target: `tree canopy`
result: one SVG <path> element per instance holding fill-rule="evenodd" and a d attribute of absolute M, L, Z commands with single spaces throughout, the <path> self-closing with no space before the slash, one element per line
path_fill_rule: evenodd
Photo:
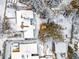
<path fill-rule="evenodd" d="M 63 41 L 63 37 L 60 30 L 61 29 L 63 28 L 59 25 L 54 23 L 54 22 L 52 23 L 47 23 L 49 24 L 45 23 L 41 24 L 39 34 L 39 36 L 38 36 L 40 40 L 44 42 L 46 37 L 52 37 L 52 39 L 54 39 L 56 41 Z"/>

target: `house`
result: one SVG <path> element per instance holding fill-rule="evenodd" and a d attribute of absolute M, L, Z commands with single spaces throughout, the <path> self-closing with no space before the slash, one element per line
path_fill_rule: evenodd
<path fill-rule="evenodd" d="M 17 31 L 23 31 L 24 33 L 24 38 L 34 38 L 35 32 L 35 21 L 33 13 L 33 11 L 29 10 L 19 10 L 21 11 L 17 11 L 17 18 L 16 22 L 17 24 L 16 25 Z"/>
<path fill-rule="evenodd" d="M 42 44 L 38 43 L 38 40 L 34 39 L 29 39 L 25 40 L 9 40 L 5 41 L 4 46 L 4 57 L 3 55 L 4 59 L 47 59 L 45 58 L 51 59 L 55 56 L 53 54 L 53 57 L 51 53 L 53 53 L 48 50 L 50 49 L 49 47 L 46 51 Z M 44 53 L 45 51 L 46 53 L 47 54 Z M 49 43 L 49 45 L 50 45 L 50 44 Z"/>
<path fill-rule="evenodd" d="M 5 54 L 4 52 L 5 58 L 3 59 L 39 59 L 38 50 L 37 46 L 38 47 L 37 41 L 36 43 L 36 40 L 9 40 L 5 42 L 6 45 L 5 46 L 6 50 L 5 48 Z"/>
<path fill-rule="evenodd" d="M 6 11 L 5 16 L 5 20 L 9 20 L 7 21 L 9 24 L 10 25 L 6 27 L 11 27 L 5 31 L 7 31 L 7 30 L 13 33 L 14 32 L 21 32 L 23 34 L 23 38 L 35 38 L 35 32 L 36 28 L 35 25 L 36 27 L 35 22 L 36 24 L 35 20 L 36 21 L 34 16 L 34 12 L 32 10 L 28 10 L 24 9 L 26 8 L 29 6 L 26 7 L 26 5 L 19 2 L 19 0 L 8 0 L 6 4 Z M 14 7 L 18 6 L 17 7 L 17 8 Z M 17 2 L 17 3 L 16 4 L 16 2 Z M 30 5 L 30 7 L 31 7 L 31 6 Z M 21 7 L 22 7 L 22 8 L 21 9 Z M 5 28 L 5 27 L 4 26 L 4 28 Z"/>
<path fill-rule="evenodd" d="M 39 59 L 38 55 L 37 54 L 37 44 L 35 43 L 31 43 L 33 44 L 20 44 L 18 50 L 16 46 L 16 51 L 12 51 L 11 53 L 11 57 L 13 57 L 10 59 L 18 59 L 16 58 L 23 59 Z"/>

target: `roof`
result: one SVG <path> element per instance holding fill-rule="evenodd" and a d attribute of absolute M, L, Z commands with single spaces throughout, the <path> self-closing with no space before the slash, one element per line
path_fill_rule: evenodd
<path fill-rule="evenodd" d="M 21 11 L 17 11 L 17 24 L 16 28 L 17 26 L 17 31 L 25 31 L 30 29 L 31 27 L 31 29 L 36 27 L 33 25 L 31 25 L 30 19 L 33 19 L 33 11 L 28 10 L 24 11 L 26 10 L 19 10 Z M 21 28 L 22 22 L 24 22 L 23 25 L 24 26 L 23 29 Z M 28 27 L 27 28 L 27 26 L 28 26 Z"/>
<path fill-rule="evenodd" d="M 11 56 L 12 56 L 12 59 L 16 59 L 19 58 L 19 59 L 22 59 L 25 58 L 25 59 L 29 58 L 29 59 L 35 59 L 35 58 L 38 59 L 39 57 L 38 56 L 32 56 L 32 54 L 38 54 L 38 50 L 37 50 L 37 43 L 30 43 L 30 44 L 19 44 L 18 46 L 19 46 L 19 48 L 16 47 L 15 45 L 14 51 L 12 51 Z M 19 50 L 18 50 L 19 49 Z"/>

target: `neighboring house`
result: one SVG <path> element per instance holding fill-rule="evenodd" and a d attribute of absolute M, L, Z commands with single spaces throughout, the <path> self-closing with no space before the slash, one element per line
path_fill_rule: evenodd
<path fill-rule="evenodd" d="M 55 51 L 57 59 L 67 59 L 67 52 L 68 48 L 67 50 L 68 46 L 65 42 L 57 42 L 59 43 L 55 43 Z"/>
<path fill-rule="evenodd" d="M 14 41 L 10 40 L 8 41 L 6 41 L 5 44 L 5 54 L 4 52 L 5 58 L 3 59 L 39 59 L 38 51 L 37 46 L 38 46 L 36 40 L 12 40 Z"/>
<path fill-rule="evenodd" d="M 11 47 L 15 49 L 12 49 L 11 55 L 11 59 L 19 59 L 17 58 L 22 59 L 39 59 L 37 52 L 37 43 L 31 43 L 29 44 L 19 44 L 19 47 L 14 46 L 16 47 L 14 48 L 15 47 Z M 14 51 L 13 52 L 13 50 L 14 50 Z"/>
<path fill-rule="evenodd" d="M 24 9 L 29 7 L 28 6 L 26 7 L 27 6 L 19 2 L 19 0 L 7 0 L 5 14 L 5 21 L 7 19 L 10 26 L 8 27 L 10 27 L 9 30 L 11 32 L 22 32 L 23 36 L 23 38 L 35 38 L 35 34 L 36 32 L 35 33 L 36 27 L 36 21 L 34 16 L 34 12 L 32 10 L 28 10 Z M 16 4 L 16 2 L 17 2 L 17 3 Z M 21 9 L 21 7 L 22 7 L 22 8 Z"/>
<path fill-rule="evenodd" d="M 43 45 L 39 43 L 38 43 L 38 40 L 35 39 L 27 39 L 27 40 L 7 40 L 7 41 L 5 41 L 5 43 L 4 43 L 4 56 L 3 57 L 4 57 L 4 59 L 46 59 L 47 58 L 47 59 L 52 59 L 54 57 L 54 55 L 52 56 L 52 54 L 49 53 L 53 53 L 49 51 L 49 48 L 46 50 L 46 54 L 44 52 L 45 52 L 44 50 L 45 48 L 43 47 Z M 47 54 L 47 55 L 46 55 Z"/>
<path fill-rule="evenodd" d="M 34 38 L 35 36 L 34 37 L 35 33 L 34 34 L 35 30 L 35 21 L 33 13 L 33 11 L 29 10 L 19 10 L 21 11 L 17 11 L 17 22 L 16 20 L 17 24 L 17 31 L 23 31 L 24 33 L 24 38 Z"/>

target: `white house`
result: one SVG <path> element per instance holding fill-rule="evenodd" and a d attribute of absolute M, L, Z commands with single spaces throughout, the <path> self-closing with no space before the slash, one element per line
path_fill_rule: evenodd
<path fill-rule="evenodd" d="M 17 31 L 23 31 L 24 33 L 24 38 L 34 38 L 35 33 L 34 35 L 35 27 L 35 21 L 33 13 L 33 11 L 29 10 L 19 10 L 21 11 L 17 11 L 17 21 L 16 19 L 17 26 L 16 24 Z"/>
<path fill-rule="evenodd" d="M 37 49 L 37 44 L 35 43 L 31 43 L 33 44 L 19 44 L 19 46 L 18 51 L 16 45 L 15 48 L 17 51 L 12 51 L 11 54 L 11 59 L 39 59 L 38 55 L 36 54 L 38 54 Z M 12 48 L 14 48 L 13 46 Z"/>
<path fill-rule="evenodd" d="M 11 59 L 9 58 L 14 59 L 39 59 L 38 48 L 37 49 L 38 45 L 36 41 L 37 40 L 9 40 L 4 43 L 7 44 L 3 47 L 5 47 L 5 50 L 4 59 Z"/>

